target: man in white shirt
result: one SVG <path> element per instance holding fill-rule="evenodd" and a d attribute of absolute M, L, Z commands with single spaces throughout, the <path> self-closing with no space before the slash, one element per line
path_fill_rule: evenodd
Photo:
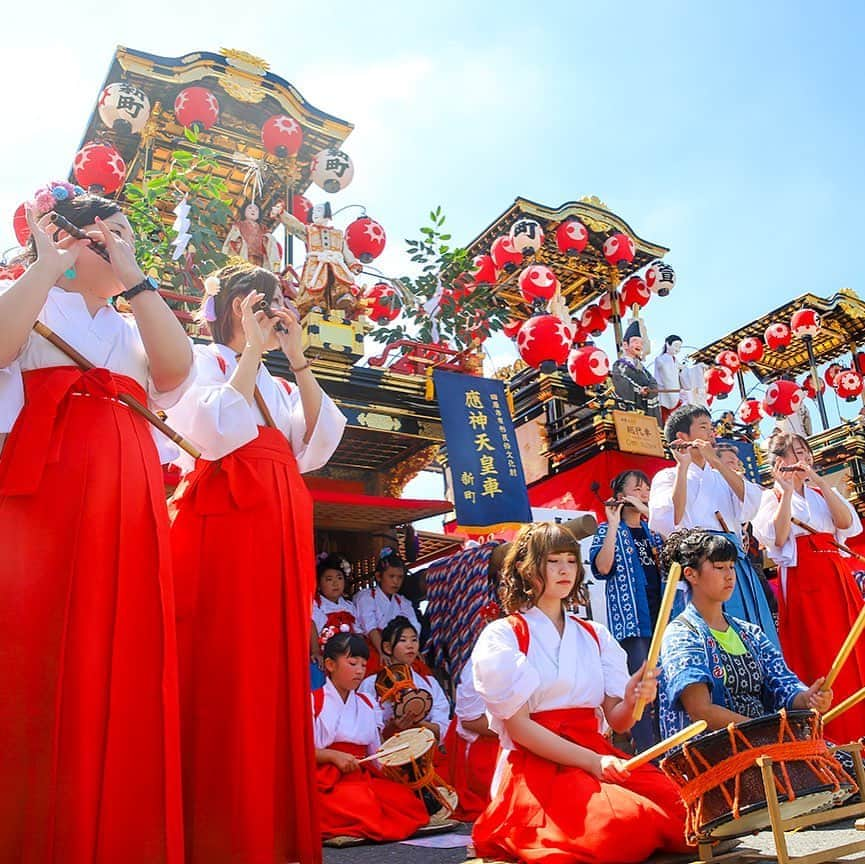
<path fill-rule="evenodd" d="M 699 406 L 682 406 L 671 414 L 665 426 L 665 437 L 672 450 L 677 467 L 660 470 L 652 480 L 649 502 L 649 528 L 666 537 L 676 530 L 698 528 L 726 535 L 740 550 L 736 565 L 736 589 L 724 608 L 728 614 L 760 626 L 775 645 L 779 645 L 777 633 L 768 602 L 758 576 L 745 555 L 742 547 L 741 532 L 742 524 L 751 520 L 757 512 L 763 490 L 720 459 L 714 447 L 714 431 L 709 411 Z"/>

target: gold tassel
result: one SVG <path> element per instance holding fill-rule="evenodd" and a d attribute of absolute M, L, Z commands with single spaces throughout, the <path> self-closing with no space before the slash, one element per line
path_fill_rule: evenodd
<path fill-rule="evenodd" d="M 428 366 L 425 371 L 425 390 L 424 397 L 426 401 L 433 401 L 435 394 L 434 384 L 432 374 L 433 369 L 432 366 Z"/>

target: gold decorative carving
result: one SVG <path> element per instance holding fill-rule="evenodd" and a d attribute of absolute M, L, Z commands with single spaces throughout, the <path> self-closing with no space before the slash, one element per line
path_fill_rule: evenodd
<path fill-rule="evenodd" d="M 402 425 L 399 419 L 389 415 L 385 415 L 368 412 L 363 412 L 358 415 L 358 423 L 362 426 L 373 429 L 384 431 L 396 431 L 400 430 Z"/>
<path fill-rule="evenodd" d="M 384 494 L 391 497 L 400 497 L 406 484 L 415 477 L 434 460 L 439 456 L 440 445 L 432 445 L 401 461 L 391 473 L 386 477 L 384 485 Z"/>
<path fill-rule="evenodd" d="M 605 210 L 609 210 L 607 204 L 601 200 L 598 196 L 592 195 L 594 196 L 584 196 L 579 199 L 581 203 L 586 203 L 591 205 L 597 207 L 601 208 Z"/>
<path fill-rule="evenodd" d="M 255 104 L 261 102 L 267 94 L 264 90 L 257 86 L 255 82 L 249 81 L 232 74 L 227 69 L 225 75 L 220 83 L 226 93 L 239 101 Z"/>
<path fill-rule="evenodd" d="M 261 58 L 244 51 L 233 49 L 223 48 L 219 51 L 225 58 L 229 65 L 246 72 L 256 75 L 264 75 L 270 68 L 270 64 Z"/>

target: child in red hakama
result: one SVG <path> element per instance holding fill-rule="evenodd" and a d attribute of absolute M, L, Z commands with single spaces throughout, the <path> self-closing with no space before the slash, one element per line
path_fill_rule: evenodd
<path fill-rule="evenodd" d="M 149 423 L 116 399 L 123 392 L 155 407 L 168 408 L 181 393 L 191 369 L 191 349 L 180 324 L 135 263 L 133 230 L 115 202 L 84 194 L 67 183 L 41 190 L 28 217 L 37 259 L 17 281 L 0 288 L 0 434 L 6 440 L 0 458 L 0 696 L 0 861 L 68 864 L 183 864 L 174 600 L 160 459 Z M 96 366 L 86 373 L 31 328 L 38 318 Z M 106 248 L 110 263 L 51 225 L 49 206 Z M 126 290 L 133 314 L 121 316 L 108 301 Z"/>
<path fill-rule="evenodd" d="M 645 860 L 657 851 L 684 852 L 685 809 L 676 787 L 651 764 L 627 772 L 624 754 L 616 751 L 598 731 L 597 707 L 602 707 L 607 722 L 616 732 L 628 731 L 637 698 L 655 699 L 657 684 L 654 670 L 641 683 L 642 668 L 629 679 L 625 653 L 603 626 L 582 621 L 565 612 L 565 604 L 573 601 L 583 579 L 577 540 L 562 526 L 544 523 L 523 528 L 505 559 L 502 576 L 502 606 L 511 616 L 486 626 L 473 652 L 474 679 L 503 747 L 492 789 L 492 801 L 474 825 L 473 838 L 479 857 L 550 863 L 628 864 Z"/>
<path fill-rule="evenodd" d="M 327 639 L 323 650 L 327 681 L 322 689 L 314 691 L 312 696 L 319 800 L 322 837 L 351 836 L 382 842 L 403 840 L 429 822 L 426 808 L 408 786 L 382 777 L 371 763 L 357 764 L 359 760 L 380 750 L 382 717 L 375 701 L 356 691 L 365 674 L 368 647 L 361 635 L 338 633 Z"/>
<path fill-rule="evenodd" d="M 312 502 L 300 473 L 322 467 L 338 445 L 345 420 L 331 400 L 321 392 L 302 353 L 299 323 L 285 308 L 276 277 L 249 264 L 226 267 L 205 283 L 204 314 L 210 321 L 214 344 L 196 347 L 197 382 L 170 414 L 170 420 L 201 448 L 202 456 L 186 479 L 171 534 L 177 584 L 185 820 L 188 864 L 320 862 L 320 839 L 315 808 L 314 750 L 309 712 L 309 638 L 312 597 L 315 589 Z M 262 352 L 280 345 L 296 374 L 297 386 L 289 393 L 261 364 Z M 271 304 L 272 317 L 254 309 L 262 300 Z"/>

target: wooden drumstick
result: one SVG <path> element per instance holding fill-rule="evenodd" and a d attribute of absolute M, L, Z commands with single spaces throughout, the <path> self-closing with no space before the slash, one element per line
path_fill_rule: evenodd
<path fill-rule="evenodd" d="M 848 658 L 854 647 L 856 642 L 865 630 L 865 606 L 864 604 L 851 629 L 843 643 L 826 677 L 822 688 L 824 691 L 830 689 L 837 678 L 844 664 Z"/>
<path fill-rule="evenodd" d="M 628 760 L 625 764 L 625 768 L 630 771 L 647 763 L 685 741 L 702 733 L 707 727 L 707 721 L 699 720 L 677 733 L 661 741 L 655 745 Z"/>
<path fill-rule="evenodd" d="M 828 723 L 835 719 L 839 716 L 865 699 L 865 686 L 849 696 L 837 705 L 823 715 L 823 720 L 824 724 Z"/>
<path fill-rule="evenodd" d="M 724 533 L 731 533 L 729 528 L 723 516 L 720 511 L 716 510 L 715 512 L 715 516 L 721 528 Z"/>
<path fill-rule="evenodd" d="M 656 668 L 659 657 L 663 635 L 671 612 L 674 599 L 682 571 L 681 565 L 676 561 L 670 567 L 667 581 L 649 651 L 644 674 Z M 636 702 L 633 714 L 634 723 L 639 721 L 642 717 L 647 701 L 641 697 Z"/>
<path fill-rule="evenodd" d="M 364 763 L 373 760 L 378 759 L 409 749 L 411 745 L 407 743 L 391 749 L 382 749 L 371 755 L 357 760 L 358 764 Z"/>
<path fill-rule="evenodd" d="M 829 542 L 836 548 L 860 561 L 865 562 L 865 555 L 856 552 L 833 538 L 829 538 Z M 791 517 L 791 523 L 811 534 L 815 534 L 822 533 L 807 523 L 795 517 Z"/>

